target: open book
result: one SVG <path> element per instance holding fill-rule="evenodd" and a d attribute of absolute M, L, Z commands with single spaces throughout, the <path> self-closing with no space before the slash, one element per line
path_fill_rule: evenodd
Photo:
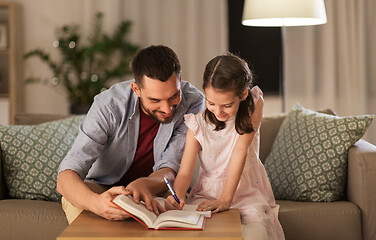
<path fill-rule="evenodd" d="M 198 205 L 192 205 L 186 204 L 182 210 L 170 210 L 160 214 L 158 216 L 153 212 L 148 210 L 143 202 L 140 202 L 140 204 L 135 203 L 131 196 L 122 195 L 118 195 L 111 201 L 116 205 L 122 209 L 126 212 L 132 217 L 149 229 L 174 229 L 197 230 L 204 230 L 205 218 L 210 218 L 212 215 L 211 211 L 196 211 Z M 157 201 L 164 207 L 164 198 L 156 198 Z"/>

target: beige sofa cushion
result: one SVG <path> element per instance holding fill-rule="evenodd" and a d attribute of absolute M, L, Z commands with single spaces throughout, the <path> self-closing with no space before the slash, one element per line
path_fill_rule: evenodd
<path fill-rule="evenodd" d="M 0 200 L 0 225 L 2 229 L 0 232 L 0 239 L 25 239 L 32 240 L 55 239 L 68 225 L 66 218 L 60 203 L 54 202 L 31 200 L 12 199 L 10 200 Z"/>
<path fill-rule="evenodd" d="M 277 200 L 277 202 L 280 206 L 279 219 L 284 230 L 286 239 L 301 239 L 308 240 L 312 239 L 329 240 L 337 239 L 348 240 L 362 239 L 361 216 L 360 209 L 353 203 L 345 201 L 340 201 L 328 203 L 326 202 L 302 202 L 283 200 Z M 313 229 L 318 231 L 312 231 Z"/>
<path fill-rule="evenodd" d="M 51 114 L 42 114 L 22 113 L 17 113 L 14 118 L 14 121 L 15 125 L 33 125 L 40 124 L 46 122 L 62 119 L 69 117 L 70 116 L 65 115 Z"/>
<path fill-rule="evenodd" d="M 259 153 L 260 160 L 264 163 L 266 158 L 269 154 L 273 145 L 274 140 L 278 133 L 278 131 L 286 115 L 287 114 L 277 114 L 269 116 L 264 117 L 260 128 L 260 155 Z"/>

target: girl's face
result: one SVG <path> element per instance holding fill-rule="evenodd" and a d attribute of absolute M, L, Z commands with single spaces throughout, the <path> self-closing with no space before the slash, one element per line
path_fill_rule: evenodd
<path fill-rule="evenodd" d="M 210 86 L 204 89 L 206 98 L 206 106 L 208 110 L 214 114 L 217 120 L 225 122 L 231 117 L 236 116 L 237 112 L 239 108 L 239 105 L 242 100 L 246 99 L 248 92 L 249 91 L 245 90 L 240 98 L 236 95 L 234 91 L 225 91 L 227 92 L 220 91 Z"/>

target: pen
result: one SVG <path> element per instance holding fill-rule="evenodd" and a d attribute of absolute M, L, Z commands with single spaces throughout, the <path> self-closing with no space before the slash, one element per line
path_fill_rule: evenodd
<path fill-rule="evenodd" d="M 175 199 L 178 204 L 180 204 L 180 202 L 178 198 L 174 189 L 173 188 L 173 187 L 170 182 L 168 178 L 164 177 L 164 181 L 165 181 L 172 195 Z"/>

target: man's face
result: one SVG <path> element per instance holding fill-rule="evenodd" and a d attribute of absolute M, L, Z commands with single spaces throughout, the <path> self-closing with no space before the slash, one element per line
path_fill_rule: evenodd
<path fill-rule="evenodd" d="M 181 100 L 181 79 L 174 72 L 166 82 L 155 79 L 149 78 L 147 76 L 143 76 L 143 85 L 141 89 L 134 81 L 132 84 L 132 88 L 136 94 L 140 99 L 140 105 L 142 110 L 147 114 L 159 122 L 163 123 L 167 123 L 171 121 L 175 113 L 177 107 Z"/>

